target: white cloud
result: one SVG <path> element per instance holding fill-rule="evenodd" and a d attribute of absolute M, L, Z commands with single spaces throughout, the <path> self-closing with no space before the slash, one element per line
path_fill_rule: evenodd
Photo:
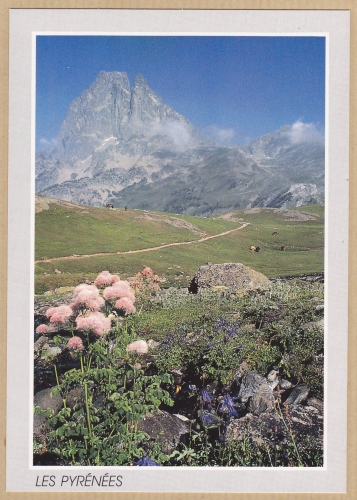
<path fill-rule="evenodd" d="M 57 142 L 56 138 L 54 138 L 50 140 L 46 139 L 45 137 L 41 137 L 39 140 L 39 144 L 45 149 L 49 148 L 50 147 L 56 146 Z"/>
<path fill-rule="evenodd" d="M 287 134 L 292 144 L 297 144 L 309 142 L 310 143 L 324 143 L 324 131 L 320 129 L 313 123 L 304 123 L 300 120 L 297 120 L 291 127 Z"/>
<path fill-rule="evenodd" d="M 161 123 L 152 123 L 149 130 L 149 136 L 159 135 L 163 135 L 169 138 L 178 150 L 184 150 L 191 147 L 194 147 L 195 143 L 195 139 L 192 137 L 190 128 L 188 124 L 182 121 L 173 121 L 167 120 Z"/>
<path fill-rule="evenodd" d="M 235 136 L 235 130 L 231 128 L 220 128 L 215 125 L 209 125 L 205 130 L 205 132 L 210 138 L 223 145 L 231 145 L 233 140 Z"/>

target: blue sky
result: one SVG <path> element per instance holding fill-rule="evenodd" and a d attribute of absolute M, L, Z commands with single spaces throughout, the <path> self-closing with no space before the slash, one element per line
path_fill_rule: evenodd
<path fill-rule="evenodd" d="M 325 39 L 321 37 L 183 36 L 38 36 L 36 51 L 36 150 L 42 149 L 56 137 L 70 103 L 91 85 L 100 71 L 125 71 L 132 85 L 137 73 L 143 75 L 152 89 L 170 106 L 190 120 L 192 124 L 213 138 L 225 144 L 244 144 L 259 136 L 273 131 L 284 125 L 300 121 L 323 132 L 325 116 Z"/>

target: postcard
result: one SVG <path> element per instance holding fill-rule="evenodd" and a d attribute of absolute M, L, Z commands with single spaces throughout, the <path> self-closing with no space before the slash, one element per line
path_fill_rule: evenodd
<path fill-rule="evenodd" d="M 14 9 L 10 10 L 9 220 L 7 406 L 7 492 L 111 492 L 342 493 L 346 491 L 347 443 L 347 329 L 349 178 L 349 11 L 180 10 Z"/>

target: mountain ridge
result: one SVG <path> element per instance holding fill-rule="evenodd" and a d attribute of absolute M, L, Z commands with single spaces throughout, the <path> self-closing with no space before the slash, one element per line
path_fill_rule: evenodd
<path fill-rule="evenodd" d="M 301 129 L 287 124 L 276 131 L 261 137 L 244 147 L 218 145 L 193 126 L 188 119 L 170 107 L 150 88 L 142 74 L 137 74 L 132 88 L 125 72 L 100 72 L 93 84 L 71 103 L 57 138 L 51 148 L 36 155 L 36 193 L 89 205 L 112 203 L 116 206 L 128 205 L 138 208 L 202 215 L 251 206 L 295 206 L 308 203 L 322 203 L 324 199 L 324 147 L 322 143 L 304 136 L 301 140 Z"/>

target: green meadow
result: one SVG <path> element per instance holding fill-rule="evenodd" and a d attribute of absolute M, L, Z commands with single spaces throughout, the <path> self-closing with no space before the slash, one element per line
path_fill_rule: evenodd
<path fill-rule="evenodd" d="M 292 218 L 291 211 L 264 209 L 234 211 L 228 215 L 205 218 L 136 210 L 111 210 L 104 208 L 81 206 L 64 206 L 54 202 L 49 205 L 49 209 L 37 212 L 35 226 L 35 290 L 36 294 L 64 286 L 74 286 L 84 278 L 93 279 L 101 270 L 107 270 L 124 278 L 134 275 L 145 266 L 151 267 L 155 273 L 167 279 L 163 286 L 187 286 L 199 266 L 207 263 L 240 262 L 271 277 L 322 272 L 324 265 L 324 207 L 315 204 L 294 209 Z M 186 242 L 190 243 L 134 253 L 116 253 L 149 249 L 166 245 Z M 258 253 L 249 249 L 252 245 L 261 248 Z M 218 237 L 202 241 L 197 240 L 214 235 Z M 226 235 L 217 235 L 233 229 L 238 229 Z M 239 229 L 243 222 L 249 223 L 246 227 Z M 305 217 L 296 217 L 297 212 L 302 213 Z M 312 219 L 305 215 L 312 214 Z M 64 260 L 58 258 L 69 257 Z"/>

